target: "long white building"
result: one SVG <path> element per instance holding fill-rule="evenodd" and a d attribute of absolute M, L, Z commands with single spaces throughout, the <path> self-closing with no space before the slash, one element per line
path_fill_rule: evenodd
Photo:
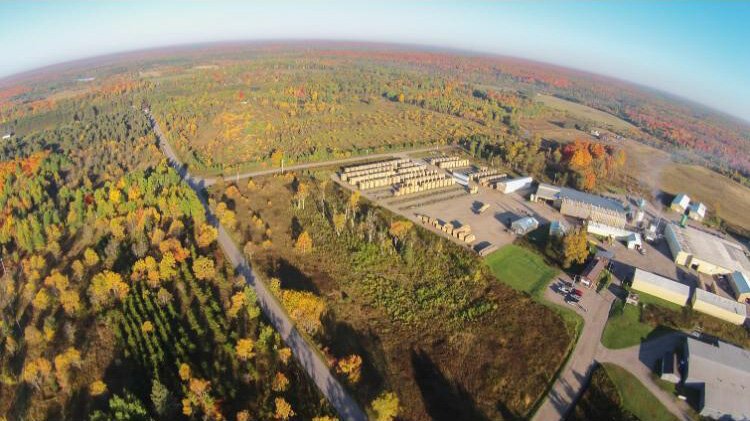
<path fill-rule="evenodd" d="M 684 307 L 687 305 L 690 295 L 690 288 L 689 286 L 662 276 L 636 268 L 633 276 L 631 288 L 637 291 L 642 292 Z"/>

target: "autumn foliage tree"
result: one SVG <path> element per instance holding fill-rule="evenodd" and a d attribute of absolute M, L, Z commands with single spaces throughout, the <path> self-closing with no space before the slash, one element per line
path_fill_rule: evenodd
<path fill-rule="evenodd" d="M 579 228 L 572 231 L 563 238 L 563 267 L 568 268 L 574 263 L 584 263 L 588 257 L 589 252 L 587 234 L 585 229 Z"/>

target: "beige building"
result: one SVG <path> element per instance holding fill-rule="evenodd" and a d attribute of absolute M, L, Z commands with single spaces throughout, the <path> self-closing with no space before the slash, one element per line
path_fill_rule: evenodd
<path fill-rule="evenodd" d="M 693 301 L 692 305 L 694 310 L 726 321 L 738 325 L 742 325 L 747 317 L 746 306 L 733 300 L 725 298 L 701 289 L 696 289 L 693 297 Z"/>
<path fill-rule="evenodd" d="M 728 278 L 729 284 L 733 291 L 738 302 L 744 303 L 750 300 L 750 280 L 747 274 L 739 271 L 734 271 Z"/>
<path fill-rule="evenodd" d="M 690 295 L 690 287 L 679 282 L 636 268 L 633 277 L 631 286 L 634 290 L 654 296 L 681 306 L 686 306 Z"/>
<path fill-rule="evenodd" d="M 744 247 L 738 243 L 692 227 L 682 227 L 676 224 L 668 224 L 665 229 L 664 234 L 675 263 L 709 275 L 728 274 L 737 271 L 750 271 L 750 261 L 744 253 Z"/>

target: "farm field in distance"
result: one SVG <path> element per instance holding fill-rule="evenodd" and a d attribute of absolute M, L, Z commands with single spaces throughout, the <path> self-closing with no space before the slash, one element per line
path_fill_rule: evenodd
<path fill-rule="evenodd" d="M 750 208 L 750 188 L 702 166 L 685 164 L 675 161 L 668 152 L 634 140 L 627 136 L 620 139 L 608 141 L 618 143 L 628 154 L 628 171 L 631 177 L 643 186 L 641 188 L 647 196 L 663 192 L 671 196 L 681 193 L 686 193 L 692 197 L 703 202 L 728 224 L 733 226 L 740 232 L 746 232 L 750 226 L 750 212 L 743 211 Z M 647 136 L 630 123 L 610 114 L 592 108 L 585 105 L 546 95 L 539 95 L 540 101 L 546 105 L 578 118 L 591 122 L 591 127 L 611 127 L 632 135 Z M 544 137 L 564 141 L 570 141 L 581 137 L 595 140 L 590 134 L 570 127 L 562 128 L 550 123 L 554 118 L 546 117 L 531 119 L 527 124 Z"/>

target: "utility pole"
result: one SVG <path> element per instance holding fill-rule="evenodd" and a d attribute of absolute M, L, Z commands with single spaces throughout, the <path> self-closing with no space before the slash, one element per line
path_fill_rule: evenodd
<path fill-rule="evenodd" d="M 284 172 L 284 159 L 282 156 L 281 163 L 281 173 L 283 176 Z"/>
<path fill-rule="evenodd" d="M 6 269 L 4 265 L 4 262 L 2 257 L 0 257 L 0 265 L 2 266 L 3 272 L 3 277 L 5 277 L 6 273 Z"/>

